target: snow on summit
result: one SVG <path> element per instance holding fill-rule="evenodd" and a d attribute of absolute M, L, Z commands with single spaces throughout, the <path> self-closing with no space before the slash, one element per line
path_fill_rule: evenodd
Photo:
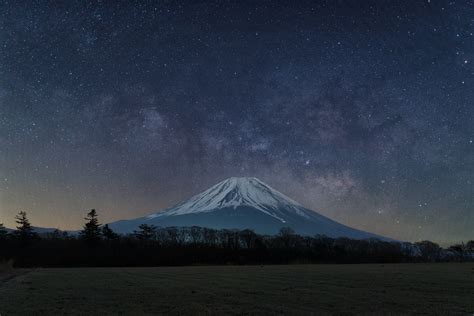
<path fill-rule="evenodd" d="M 191 214 L 215 211 L 231 207 L 246 206 L 252 207 L 266 214 L 278 219 L 284 223 L 285 219 L 278 215 L 280 209 L 284 209 L 292 211 L 300 216 L 307 217 L 305 213 L 300 211 L 301 205 L 288 197 L 272 188 L 255 177 L 231 177 L 213 186 L 207 190 L 163 212 L 152 214 L 147 217 L 152 218 L 166 215 L 167 216 Z"/>

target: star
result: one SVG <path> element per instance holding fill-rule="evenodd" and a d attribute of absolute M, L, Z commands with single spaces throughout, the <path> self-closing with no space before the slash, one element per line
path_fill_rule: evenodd
<path fill-rule="evenodd" d="M 361 3 L 355 7 L 342 2 L 330 6 L 299 2 L 236 2 L 233 6 L 209 5 L 210 14 L 174 1 L 160 6 L 134 2 L 54 5 L 45 1 L 31 6 L 9 1 L 7 10 L 0 10 L 2 59 L 0 71 L 0 175 L 10 184 L 9 195 L 1 209 L 12 227 L 15 210 L 26 209 L 41 225 L 77 229 L 82 225 L 84 207 L 89 204 L 104 212 L 104 221 L 138 217 L 170 206 L 230 176 L 256 176 L 308 207 L 361 229 L 403 240 L 417 230 L 420 215 L 427 216 L 419 235 L 438 242 L 471 238 L 472 191 L 469 182 L 472 177 L 472 104 L 474 89 L 470 89 L 472 40 L 470 25 L 472 6 L 466 2 L 440 3 L 431 1 L 427 12 L 425 2 L 407 1 L 388 11 L 385 3 Z M 373 214 L 393 215 L 391 220 Z"/>

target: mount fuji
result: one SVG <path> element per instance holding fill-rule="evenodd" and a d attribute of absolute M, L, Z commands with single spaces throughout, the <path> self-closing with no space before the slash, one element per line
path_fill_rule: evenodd
<path fill-rule="evenodd" d="M 198 226 L 216 229 L 251 229 L 260 234 L 277 234 L 282 227 L 289 227 L 299 234 L 312 236 L 318 234 L 330 237 L 346 237 L 356 239 L 376 238 L 386 240 L 390 239 L 352 228 L 339 223 L 308 209 L 281 193 L 256 178 L 244 177 L 240 178 L 232 177 L 217 184 L 205 191 L 166 210 L 136 219 L 116 221 L 108 225 L 118 233 L 130 233 L 138 229 L 138 225 L 145 224 L 163 227 L 174 226 Z"/>

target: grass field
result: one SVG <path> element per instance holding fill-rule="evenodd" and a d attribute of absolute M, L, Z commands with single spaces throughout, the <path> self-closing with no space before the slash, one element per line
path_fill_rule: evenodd
<path fill-rule="evenodd" d="M 80 268 L 15 270 L 16 276 L 0 278 L 0 316 L 17 315 L 59 315 L 63 314 L 82 315 L 126 314 L 131 315 L 164 314 L 219 314 L 311 314 L 318 315 L 325 314 L 348 315 L 352 314 L 375 315 L 385 314 L 394 315 L 416 314 L 435 315 L 472 315 L 474 311 L 474 264 L 400 264 L 396 265 L 322 265 L 254 266 L 165 267 L 153 268 Z"/>

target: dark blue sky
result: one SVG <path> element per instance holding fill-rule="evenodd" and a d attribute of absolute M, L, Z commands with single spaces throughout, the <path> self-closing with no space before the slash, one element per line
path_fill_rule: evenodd
<path fill-rule="evenodd" d="M 255 176 L 310 208 L 348 225 L 405 240 L 430 239 L 441 242 L 473 239 L 474 113 L 474 3 L 470 1 L 214 1 L 108 2 L 0 1 L 0 222 L 13 227 L 13 215 L 26 209 L 35 225 L 78 229 L 86 210 L 97 208 L 103 222 L 144 215 L 171 205 L 229 176 Z"/>

